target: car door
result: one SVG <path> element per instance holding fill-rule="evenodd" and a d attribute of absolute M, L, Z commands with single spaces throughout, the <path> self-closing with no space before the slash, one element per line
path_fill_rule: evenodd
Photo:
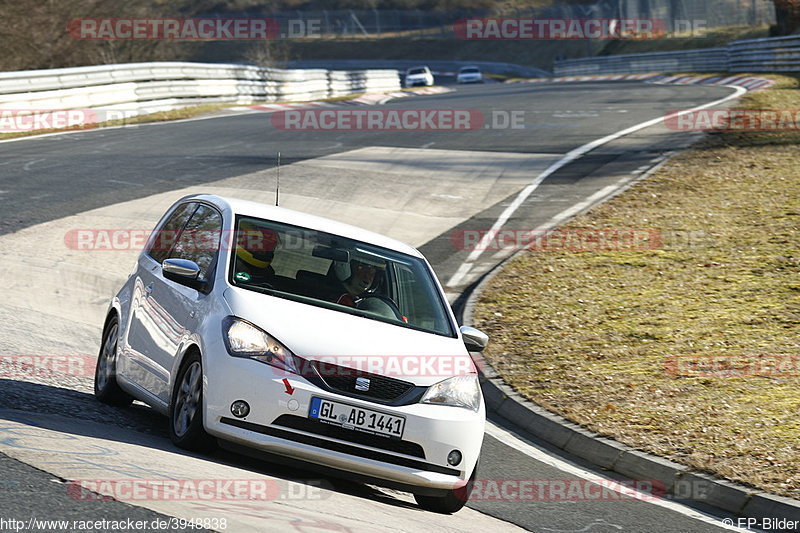
<path fill-rule="evenodd" d="M 124 347 L 117 365 L 117 371 L 129 380 L 151 393 L 158 389 L 157 382 L 164 378 L 155 377 L 164 373 L 153 366 L 155 353 L 159 343 L 163 342 L 161 331 L 167 329 L 151 322 L 159 315 L 152 309 L 151 297 L 162 261 L 168 257 L 178 237 L 199 205 L 196 201 L 177 205 L 158 225 L 145 250 L 140 256 L 133 277 L 130 310 L 124 336 Z"/>
<path fill-rule="evenodd" d="M 175 359 L 182 349 L 182 345 L 195 331 L 209 300 L 208 295 L 164 277 L 161 268 L 161 262 L 169 257 L 194 261 L 200 268 L 199 279 L 212 280 L 217 260 L 222 224 L 222 215 L 212 206 L 198 202 L 187 221 L 174 240 L 174 244 L 165 256 L 161 251 L 149 256 L 150 260 L 141 274 L 142 291 L 136 322 L 140 332 L 139 339 L 139 383 L 152 394 L 165 403 L 169 403 L 169 382 Z M 165 242 L 169 240 L 170 235 L 165 235 Z"/>

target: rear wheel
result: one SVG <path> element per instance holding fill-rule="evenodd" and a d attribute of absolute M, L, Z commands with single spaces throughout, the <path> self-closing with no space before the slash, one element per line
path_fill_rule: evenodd
<path fill-rule="evenodd" d="M 205 452 L 214 450 L 217 444 L 216 439 L 205 431 L 203 420 L 203 371 L 201 358 L 198 352 L 187 356 L 178 373 L 175 386 L 173 390 L 169 413 L 170 423 L 170 436 L 173 443 L 178 447 L 192 451 Z"/>
<path fill-rule="evenodd" d="M 116 406 L 126 406 L 131 404 L 133 398 L 119 387 L 116 377 L 117 348 L 118 344 L 118 320 L 115 316 L 107 324 L 104 332 L 95 372 L 94 385 L 94 393 L 96 398 L 103 403 Z"/>
<path fill-rule="evenodd" d="M 460 488 L 448 491 L 440 496 L 430 496 L 415 494 L 414 497 L 419 506 L 423 509 L 429 511 L 444 514 L 452 514 L 458 511 L 464 507 L 468 500 L 476 479 L 477 469 L 477 464 L 466 484 Z"/>

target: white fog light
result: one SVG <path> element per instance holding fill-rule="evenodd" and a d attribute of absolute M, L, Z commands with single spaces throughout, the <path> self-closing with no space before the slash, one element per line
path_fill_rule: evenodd
<path fill-rule="evenodd" d="M 241 400 L 237 400 L 232 404 L 230 409 L 232 414 L 238 418 L 242 418 L 247 416 L 250 412 L 250 408 L 249 404 L 245 401 Z"/>
<path fill-rule="evenodd" d="M 452 450 L 448 455 L 447 459 L 448 463 L 452 466 L 456 466 L 460 463 L 462 459 L 462 455 L 460 451 L 456 450 Z"/>

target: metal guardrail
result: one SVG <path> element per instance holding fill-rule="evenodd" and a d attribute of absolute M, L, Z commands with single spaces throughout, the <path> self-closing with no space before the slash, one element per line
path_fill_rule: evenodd
<path fill-rule="evenodd" d="M 800 35 L 793 36 L 736 41 L 730 43 L 724 48 L 699 49 L 670 52 L 631 54 L 564 60 L 555 63 L 554 72 L 557 76 L 604 74 L 630 74 L 652 72 L 708 71 L 734 72 L 759 72 L 800 71 Z"/>
<path fill-rule="evenodd" d="M 526 77 L 530 78 L 549 77 L 551 73 L 533 66 L 502 62 L 456 60 L 406 59 L 389 59 L 385 60 L 373 59 L 341 59 L 339 60 L 297 60 L 289 61 L 288 65 L 292 68 L 333 68 L 346 70 L 355 68 L 378 69 L 390 69 L 404 71 L 409 68 L 424 65 L 429 67 L 434 73 L 441 72 L 451 72 L 455 74 L 461 67 L 471 65 L 479 66 L 484 74 L 495 74 L 513 77 Z"/>
<path fill-rule="evenodd" d="M 556 62 L 554 72 L 555 76 L 572 75 L 615 74 L 631 74 L 657 72 L 672 72 L 681 70 L 708 71 L 727 71 L 728 53 L 727 48 L 708 49 L 668 52 L 661 52 L 638 54 L 628 54 L 567 60 Z"/>
<path fill-rule="evenodd" d="M 53 110 L 105 108 L 149 112 L 171 109 L 201 103 L 224 103 L 245 104 L 286 100 L 310 100 L 366 92 L 386 92 L 400 89 L 400 79 L 397 70 L 334 71 L 322 69 L 294 70 L 273 69 L 242 65 L 163 62 L 159 63 L 139 63 L 0 73 L 0 110 Z"/>
<path fill-rule="evenodd" d="M 732 72 L 757 72 L 800 71 L 800 35 L 791 35 L 793 36 L 748 40 L 736 41 L 729 43 L 728 48 L 730 56 L 728 70 Z"/>

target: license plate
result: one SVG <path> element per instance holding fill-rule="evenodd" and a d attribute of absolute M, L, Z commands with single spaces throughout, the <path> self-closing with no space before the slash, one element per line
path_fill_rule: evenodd
<path fill-rule="evenodd" d="M 321 422 L 339 426 L 348 429 L 396 438 L 401 438 L 404 430 L 405 418 L 328 400 L 314 397 L 311 402 L 309 417 Z"/>

